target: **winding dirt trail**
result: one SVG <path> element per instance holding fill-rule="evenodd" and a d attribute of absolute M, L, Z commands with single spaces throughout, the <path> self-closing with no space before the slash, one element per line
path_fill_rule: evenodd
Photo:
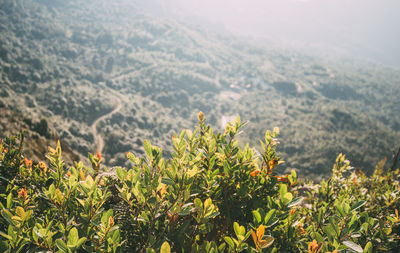
<path fill-rule="evenodd" d="M 99 123 L 103 120 L 109 117 L 118 112 L 122 108 L 122 104 L 120 99 L 118 98 L 117 102 L 117 106 L 114 109 L 114 110 L 96 119 L 91 126 L 92 133 L 97 144 L 97 150 L 101 153 L 102 153 L 104 146 L 104 140 L 101 135 L 101 134 L 97 132 L 97 128 Z"/>

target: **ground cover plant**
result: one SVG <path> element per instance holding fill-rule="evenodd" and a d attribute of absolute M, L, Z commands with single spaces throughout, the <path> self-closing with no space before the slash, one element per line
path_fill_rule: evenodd
<path fill-rule="evenodd" d="M 399 170 L 395 165 L 386 170 L 385 159 L 378 164 L 372 176 L 367 176 L 351 167 L 344 154 L 339 154 L 333 167 L 332 176 L 318 184 L 300 182 L 295 171 L 287 175 L 281 173 L 279 167 L 284 162 L 277 153 L 279 129 L 266 132 L 259 151 L 247 145 L 241 148 L 236 138 L 245 124 L 239 118 L 227 124 L 224 133 L 215 132 L 206 122 L 204 115 L 201 111 L 198 115 L 198 126 L 194 131 L 186 130 L 172 137 L 173 152 L 170 157 L 164 156 L 161 148 L 144 141 L 145 157 L 137 157 L 129 151 L 126 155 L 131 164 L 131 168 L 118 168 L 108 171 L 102 166 L 103 159 L 100 153 L 89 154 L 90 168 L 79 162 L 69 167 L 64 165 L 60 144 L 54 149 L 50 147 L 46 161 L 33 161 L 23 155 L 23 134 L 3 139 L 0 143 L 0 248 L 2 252 L 314 252 L 396 252 L 400 250 L 399 183 Z"/>

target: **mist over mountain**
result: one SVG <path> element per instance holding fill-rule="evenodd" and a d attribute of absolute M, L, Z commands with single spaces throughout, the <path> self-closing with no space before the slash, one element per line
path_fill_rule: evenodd
<path fill-rule="evenodd" d="M 289 1 L 294 7 L 307 4 L 310 8 L 296 19 L 286 20 L 291 11 L 282 3 L 275 6 L 287 15 L 264 15 L 272 21 L 265 27 L 248 29 L 257 16 L 248 16 L 248 20 L 238 19 L 234 16 L 224 17 L 223 8 L 232 8 L 241 1 L 234 1 L 229 5 L 223 0 L 215 9 L 209 0 L 189 6 L 183 1 L 154 1 L 102 0 L 91 1 L 77 0 L 66 1 L 54 0 L 0 0 L 0 107 L 2 115 L 10 115 L 1 119 L 1 137 L 26 128 L 37 145 L 26 149 L 31 153 L 60 137 L 72 160 L 79 156 L 82 160 L 90 152 L 102 151 L 106 166 L 128 165 L 126 152 L 144 155 L 143 140 L 148 139 L 155 145 L 160 145 L 168 156 L 170 151 L 172 135 L 184 128 L 193 129 L 198 111 L 203 111 L 210 124 L 223 132 L 226 123 L 239 115 L 243 121 L 250 121 L 239 138 L 242 143 L 249 142 L 257 146 L 266 130 L 278 126 L 281 130 L 282 143 L 279 151 L 286 163 L 281 166 L 283 173 L 293 168 L 303 171 L 303 175 L 323 177 L 340 151 L 346 153 L 354 166 L 369 172 L 385 155 L 389 158 L 400 142 L 399 87 L 400 73 L 399 69 L 347 57 L 321 57 L 336 54 L 326 49 L 326 41 L 343 51 L 363 50 L 375 43 L 366 37 L 352 35 L 356 31 L 363 33 L 363 25 L 344 28 L 347 23 L 344 17 L 322 40 L 320 49 L 306 48 L 307 40 L 290 47 L 286 41 L 297 34 L 310 39 L 317 34 L 312 25 L 326 26 L 309 16 L 324 6 L 326 10 L 317 15 L 325 16 L 329 9 L 341 7 L 330 0 L 325 6 L 315 1 Z M 232 27 L 248 32 L 240 34 L 259 38 L 251 39 L 231 34 Z M 221 20 L 208 19 L 202 12 L 205 8 Z M 382 32 L 382 43 L 387 43 L 386 32 L 376 28 L 376 32 Z M 393 60 L 398 52 L 397 45 L 393 44 Z M 237 21 L 230 28 L 223 20 Z M 248 8 L 261 11 L 256 2 Z M 379 17 L 368 21 L 378 26 Z M 262 37 L 253 35 L 265 28 Z M 332 39 L 342 39 L 344 47 Z M 366 5 L 371 9 L 375 6 L 366 0 Z M 284 30 L 287 34 L 281 37 L 280 30 Z M 296 29 L 304 23 L 304 30 Z M 367 44 L 362 44 L 360 38 L 364 38 Z"/>
<path fill-rule="evenodd" d="M 237 35 L 266 39 L 274 43 L 312 52 L 322 55 L 349 57 L 373 61 L 392 66 L 400 67 L 400 36 L 397 31 L 400 24 L 397 11 L 400 7 L 400 3 L 395 0 L 382 1 L 366 0 L 328 0 L 324 1 L 316 0 L 284 0 L 280 1 L 268 0 L 229 0 L 214 1 L 156 0 L 143 6 L 150 11 L 155 11 L 160 15 L 183 19 L 189 22 L 199 20 L 208 22 L 208 27 L 215 29 L 223 28 Z"/>

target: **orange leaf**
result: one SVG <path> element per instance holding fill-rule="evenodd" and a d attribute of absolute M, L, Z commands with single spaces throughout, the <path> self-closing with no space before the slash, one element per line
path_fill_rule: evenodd
<path fill-rule="evenodd" d="M 279 163 L 274 159 L 273 159 L 269 161 L 268 164 L 269 169 L 271 170 Z"/>
<path fill-rule="evenodd" d="M 276 181 L 279 182 L 288 182 L 289 181 L 288 178 L 289 175 L 283 175 L 285 176 L 280 177 L 282 176 L 276 176 L 278 180 Z"/>
<path fill-rule="evenodd" d="M 18 193 L 18 197 L 22 199 L 26 199 L 27 197 L 27 193 L 26 189 L 19 189 L 17 193 Z"/>
<path fill-rule="evenodd" d="M 30 168 L 32 165 L 32 160 L 30 160 L 26 158 L 24 158 L 24 161 L 26 168 Z"/>
<path fill-rule="evenodd" d="M 262 225 L 260 225 L 257 229 L 256 233 L 257 232 L 258 241 L 259 241 L 263 238 L 265 231 L 265 227 Z"/>
<path fill-rule="evenodd" d="M 313 253 L 314 252 L 314 248 L 318 245 L 316 240 L 314 239 L 313 241 L 308 244 L 308 251 L 309 253 Z"/>
<path fill-rule="evenodd" d="M 308 252 L 311 253 L 319 253 L 322 248 L 323 245 L 322 242 L 318 244 L 317 245 L 317 241 L 314 239 L 313 241 L 308 244 Z"/>
<path fill-rule="evenodd" d="M 259 246 L 258 239 L 255 232 L 252 230 L 251 229 L 251 234 L 255 245 L 257 248 L 258 250 Z"/>
<path fill-rule="evenodd" d="M 254 170 L 249 174 L 253 177 L 256 177 L 260 172 L 260 170 Z"/>

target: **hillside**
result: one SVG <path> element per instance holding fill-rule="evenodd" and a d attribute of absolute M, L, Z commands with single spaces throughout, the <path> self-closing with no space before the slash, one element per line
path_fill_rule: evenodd
<path fill-rule="evenodd" d="M 400 117 L 398 113 L 400 89 L 400 71 L 368 63 L 322 59 L 244 39 L 214 33 L 202 28 L 155 17 L 145 13 L 131 1 L 99 1 L 22 0 L 16 1 L 0 0 L 0 100 L 2 108 L 34 122 L 46 121 L 66 145 L 82 159 L 90 152 L 95 153 L 104 142 L 103 156 L 107 166 L 126 165 L 125 153 L 129 151 L 139 155 L 144 154 L 143 140 L 147 139 L 168 151 L 174 131 L 192 126 L 198 111 L 203 111 L 212 125 L 222 130 L 223 123 L 237 115 L 249 123 L 240 137 L 242 141 L 257 145 L 266 129 L 279 126 L 283 141 L 279 150 L 287 169 L 295 168 L 302 171 L 302 175 L 323 176 L 330 171 L 335 158 L 341 152 L 346 153 L 353 166 L 370 172 L 377 162 L 397 148 L 400 143 Z M 1 120 L 2 130 L 12 127 L 12 116 Z"/>

